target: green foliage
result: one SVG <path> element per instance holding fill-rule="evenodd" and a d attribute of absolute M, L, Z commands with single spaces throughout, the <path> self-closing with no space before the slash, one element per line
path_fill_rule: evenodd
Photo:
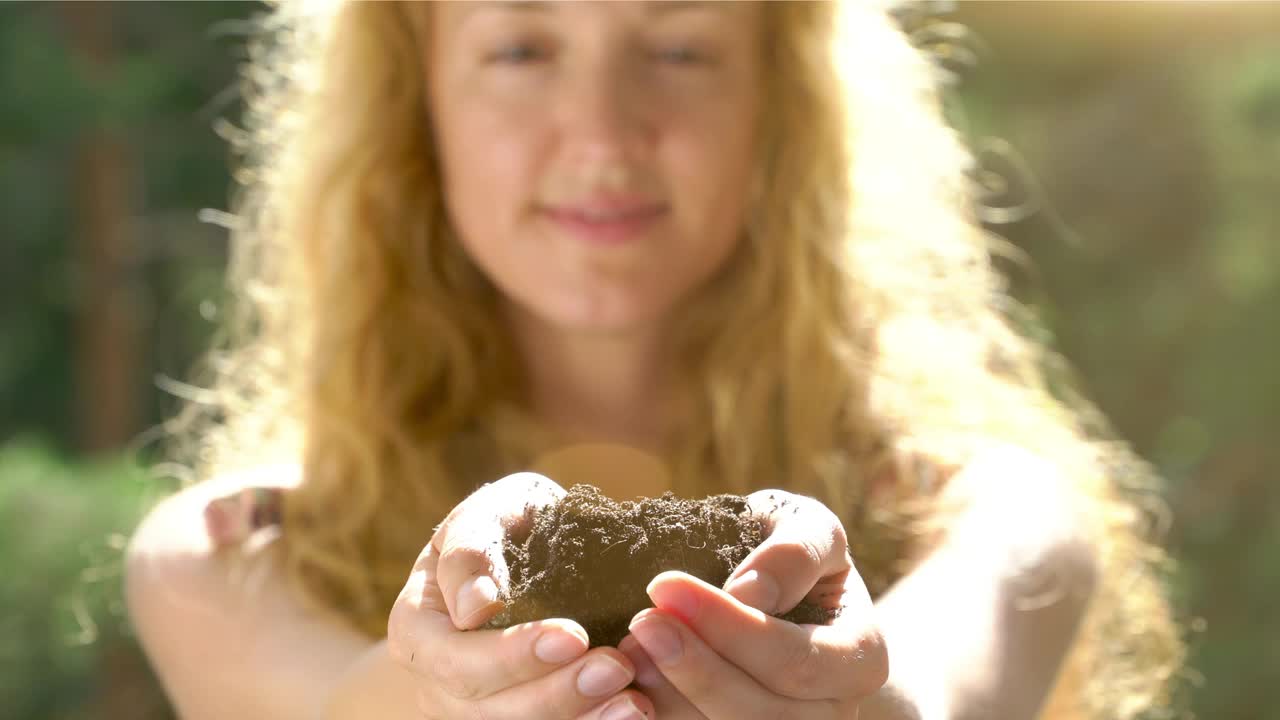
<path fill-rule="evenodd" d="M 0 657 L 0 704 L 7 718 L 77 718 L 115 689 L 102 687 L 105 657 L 129 656 L 132 645 L 122 602 L 121 569 L 125 540 L 157 486 L 136 466 L 120 459 L 74 463 L 60 459 L 44 444 L 24 439 L 0 447 L 0 568 L 7 578 L 0 585 Z"/>
<path fill-rule="evenodd" d="M 149 380 L 160 374 L 185 378 L 213 328 L 200 303 L 219 296 L 225 254 L 224 233 L 196 220 L 201 208 L 226 209 L 230 186 L 226 145 L 212 130 L 217 118 L 236 119 L 237 103 L 236 65 L 243 28 L 225 22 L 251 18 L 262 6 L 240 2 L 107 4 L 115 46 L 112 61 L 89 67 L 71 44 L 65 16 L 81 7 L 69 3 L 0 3 L 0 218 L 0 440 L 35 428 L 64 451 L 75 447 L 77 420 L 77 328 L 84 314 L 81 227 L 77 222 L 79 182 L 76 154 L 94 131 L 115 129 L 126 147 L 130 207 L 124 209 L 135 231 L 124 279 L 137 302 L 138 342 L 148 348 L 135 390 L 144 409 L 143 428 L 164 417 L 165 401 Z"/>
<path fill-rule="evenodd" d="M 0 153 L 6 146 L 17 147 L 52 138 L 68 138 L 93 110 L 92 92 L 61 43 L 47 14 L 37 12 L 33 5 L 15 4 L 2 10 L 5 22 L 0 23 L 0 86 L 6 90 L 6 102 L 22 111 L 0 113 Z"/>
<path fill-rule="evenodd" d="M 1190 632 L 1191 706 L 1198 718 L 1252 718 L 1280 704 L 1275 685 L 1257 681 L 1263 669 L 1280 667 L 1277 647 L 1256 638 L 1280 635 L 1280 577 L 1274 559 L 1280 551 L 1280 491 L 1274 480 L 1280 469 L 1280 324 L 1280 126 L 1280 47 L 1271 39 L 1171 57 L 1136 57 L 1128 64 L 1058 66 L 1044 59 L 1033 74 L 1002 58 L 990 58 L 958 103 L 971 136 L 996 135 L 1013 143 L 1009 155 L 983 159 L 1012 183 L 1011 198 L 1033 201 L 1036 210 L 1026 220 L 994 228 L 1027 254 L 1032 266 L 1011 267 L 1015 288 L 1049 326 L 1057 346 L 1079 370 L 1086 390 L 1117 428 L 1167 478 L 1171 526 L 1166 541 L 1179 565 L 1174 594 Z"/>

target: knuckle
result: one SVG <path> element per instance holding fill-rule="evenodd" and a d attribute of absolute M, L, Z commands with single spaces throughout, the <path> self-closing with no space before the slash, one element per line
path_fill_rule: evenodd
<path fill-rule="evenodd" d="M 828 538 L 832 547 L 838 549 L 843 549 L 847 544 L 847 537 L 842 523 L 837 515 L 824 503 L 814 498 L 804 497 L 801 501 L 804 505 L 807 512 L 812 514 L 813 524 L 818 526 L 825 525 L 829 532 Z"/>
<path fill-rule="evenodd" d="M 414 564 L 413 568 L 413 572 L 432 571 L 439 559 L 439 555 L 436 547 L 432 544 L 428 543 L 419 554 Z"/>
<path fill-rule="evenodd" d="M 465 538 L 451 538 L 446 540 L 447 544 L 441 555 L 440 564 L 470 566 L 487 566 L 490 560 L 484 549 L 465 544 Z"/>
<path fill-rule="evenodd" d="M 784 567 L 805 567 L 816 568 L 821 564 L 822 552 L 817 543 L 812 538 L 802 537 L 798 537 L 782 541 L 770 548 L 773 561 Z"/>
<path fill-rule="evenodd" d="M 855 686 L 860 696 L 870 695 L 880 689 L 889 679 L 889 654 L 884 636 L 878 629 L 873 628 L 868 630 L 858 642 L 856 655 L 861 661 Z"/>
<path fill-rule="evenodd" d="M 821 565 L 824 555 L 824 550 L 819 543 L 811 539 L 806 538 L 798 541 L 803 553 L 804 561 L 816 567 Z"/>
<path fill-rule="evenodd" d="M 537 624 L 527 624 L 503 630 L 497 648 L 497 663 L 506 676 L 515 680 L 526 679 L 532 676 L 535 659 L 534 646 L 541 631 Z"/>
<path fill-rule="evenodd" d="M 849 546 L 847 534 L 841 522 L 833 517 L 831 536 L 831 544 L 833 551 L 841 553 L 847 558 L 849 555 Z"/>
<path fill-rule="evenodd" d="M 437 542 L 443 540 L 448 537 L 453 528 L 456 524 L 459 517 L 470 510 L 469 497 L 453 507 L 446 516 L 434 530 L 432 534 L 432 540 L 431 545 L 437 545 Z"/>

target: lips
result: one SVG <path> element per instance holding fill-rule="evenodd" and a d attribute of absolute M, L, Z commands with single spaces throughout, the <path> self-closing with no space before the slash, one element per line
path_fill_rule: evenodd
<path fill-rule="evenodd" d="M 548 208 L 548 214 L 556 218 L 580 222 L 594 222 L 601 223 L 630 221 L 660 214 L 666 208 L 658 202 L 618 199 L 611 200 L 594 200 L 586 202 L 565 204 Z"/>
<path fill-rule="evenodd" d="M 551 214 L 560 219 L 570 220 L 580 222 L 605 223 L 630 221 L 656 215 L 658 208 L 637 208 L 639 209 L 620 211 L 576 209 L 569 209 L 553 210 Z"/>
<path fill-rule="evenodd" d="M 589 201 L 549 207 L 545 211 L 548 218 L 563 231 L 591 243 L 615 244 L 640 237 L 656 223 L 667 211 L 667 206 L 652 201 L 623 198 L 597 198 Z"/>

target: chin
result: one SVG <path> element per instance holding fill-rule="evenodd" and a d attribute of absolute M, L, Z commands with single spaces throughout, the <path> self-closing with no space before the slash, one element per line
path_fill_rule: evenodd
<path fill-rule="evenodd" d="M 553 321 L 553 325 L 562 332 L 580 335 L 590 335 L 604 337 L 630 335 L 653 327 L 654 319 L 647 317 L 611 316 L 609 317 L 564 317 Z"/>
<path fill-rule="evenodd" d="M 588 305 L 580 301 L 570 302 L 541 314 L 545 322 L 565 332 L 602 335 L 624 335 L 651 329 L 670 313 L 669 303 L 644 302 L 635 301 L 631 302 Z"/>

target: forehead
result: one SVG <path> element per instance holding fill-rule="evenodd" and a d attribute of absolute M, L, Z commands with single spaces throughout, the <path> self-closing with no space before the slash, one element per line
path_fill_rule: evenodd
<path fill-rule="evenodd" d="M 631 19 L 642 21 L 664 20 L 670 18 L 705 16 L 723 19 L 748 17 L 753 13 L 755 2 L 718 0 L 474 0 L 469 2 L 424 3 L 443 26 L 455 26 L 489 17 L 532 17 L 549 19 L 594 16 L 602 18 Z"/>

